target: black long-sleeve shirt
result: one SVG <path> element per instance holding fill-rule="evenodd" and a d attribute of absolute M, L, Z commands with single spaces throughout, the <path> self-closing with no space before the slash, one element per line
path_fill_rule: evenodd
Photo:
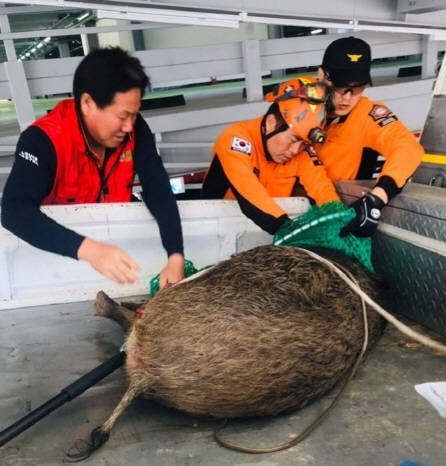
<path fill-rule="evenodd" d="M 16 150 L 14 163 L 3 192 L 1 216 L 2 226 L 30 244 L 40 249 L 77 259 L 77 252 L 85 237 L 61 225 L 43 213 L 39 208 L 46 196 L 50 194 L 55 180 L 57 164 L 55 148 L 46 133 L 36 126 L 30 126 L 20 136 Z M 152 132 L 142 116 L 138 114 L 134 127 L 135 147 L 133 155 L 135 169 L 141 183 L 143 200 L 158 223 L 163 245 L 169 257 L 173 253 L 183 253 L 183 242 L 181 224 L 177 204 L 171 188 L 167 173 L 157 152 Z"/>

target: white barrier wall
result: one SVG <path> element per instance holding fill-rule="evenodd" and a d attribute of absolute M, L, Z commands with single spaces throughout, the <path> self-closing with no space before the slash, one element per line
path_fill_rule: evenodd
<path fill-rule="evenodd" d="M 41 208 L 45 213 L 67 227 L 94 239 L 116 245 L 122 248 L 138 261 L 142 268 L 139 285 L 117 285 L 105 278 L 85 263 L 36 249 L 0 227 L 0 309 L 4 309 L 67 302 L 91 300 L 101 289 L 113 297 L 122 297 L 148 294 L 149 280 L 158 274 L 165 264 L 166 255 L 161 243 L 156 222 L 142 203 L 104 204 L 65 206 L 50 206 Z M 185 255 L 198 268 L 214 264 L 221 260 L 229 258 L 231 254 L 263 244 L 269 244 L 273 237 L 262 231 L 242 214 L 236 201 L 179 201 L 185 246 Z M 288 198 L 276 200 L 293 217 L 306 211 L 309 206 L 307 198 Z"/>
<path fill-rule="evenodd" d="M 242 78 L 249 70 L 245 69 L 242 41 L 222 44 L 139 51 L 133 53 L 141 62 L 150 76 L 153 88 L 160 88 L 183 85 L 195 82 L 209 82 L 211 75 L 220 79 L 230 79 L 236 76 Z M 259 40 L 258 60 L 260 65 L 259 73 L 268 73 L 272 70 L 300 67 L 319 66 L 325 49 L 331 41 L 343 36 L 336 34 L 264 40 Z M 46 60 L 34 60 L 22 62 L 31 97 L 51 94 L 72 92 L 72 79 L 74 72 L 82 57 L 74 57 Z M 370 43 L 374 59 L 399 56 L 415 55 L 423 53 L 423 36 L 416 34 L 392 33 L 379 33 L 359 31 L 354 34 Z M 14 78 L 8 79 L 4 63 L 0 63 L 0 99 L 12 98 L 11 89 L 15 84 Z M 446 50 L 445 42 L 438 42 L 438 50 Z"/>
<path fill-rule="evenodd" d="M 154 88 L 207 81 L 213 76 L 222 79 L 247 76 L 246 85 L 250 95 L 258 95 L 260 86 L 259 76 L 272 70 L 293 67 L 316 66 L 320 64 L 325 47 L 340 34 L 329 34 L 316 37 L 300 37 L 258 41 L 257 53 L 245 57 L 243 42 L 193 47 L 182 47 L 166 50 L 149 50 L 134 52 L 149 72 Z M 202 170 L 210 159 L 212 143 L 222 127 L 234 121 L 252 118 L 263 113 L 267 106 L 266 102 L 242 98 L 240 88 L 233 94 L 217 94 L 210 85 L 208 95 L 192 96 L 186 95 L 186 106 L 144 112 L 144 116 L 157 136 L 162 158 L 171 174 Z M 18 121 L 3 122 L 0 138 L 0 156 L 13 153 L 19 134 L 18 122 L 23 130 L 35 117 L 31 104 L 31 97 L 71 92 L 74 72 L 82 57 L 48 60 L 34 60 L 23 63 L 12 62 L 0 63 L 0 98 L 9 99 L 14 95 L 14 103 L 17 107 Z M 387 75 L 389 68 L 373 68 L 372 73 L 376 86 L 365 91 L 374 99 L 384 100 L 403 122 L 413 131 L 420 132 L 423 127 L 432 96 L 433 78 L 420 80 L 417 76 L 407 82 L 393 76 L 391 83 L 384 84 L 382 74 Z M 362 32 L 354 33 L 371 44 L 374 58 L 380 58 L 422 54 L 425 36 L 411 34 Z M 438 42 L 438 50 L 445 50 L 446 42 Z M 162 145 L 174 142 L 181 143 L 167 147 Z M 256 63 L 256 69 L 250 69 L 249 63 Z M 391 69 L 396 74 L 398 65 Z M 200 145 L 206 141 L 206 148 Z"/>
<path fill-rule="evenodd" d="M 195 172 L 207 169 L 211 159 L 213 143 L 223 129 L 236 119 L 245 120 L 254 118 L 264 113 L 270 104 L 266 102 L 230 102 L 222 102 L 218 109 L 205 108 L 191 110 L 186 106 L 171 109 L 169 114 L 146 112 L 142 113 L 154 133 L 158 135 L 158 146 L 164 164 L 170 174 L 180 174 L 188 171 Z M 364 94 L 374 100 L 383 101 L 412 132 L 421 132 L 432 98 L 432 92 L 433 80 L 422 80 L 367 88 Z"/>

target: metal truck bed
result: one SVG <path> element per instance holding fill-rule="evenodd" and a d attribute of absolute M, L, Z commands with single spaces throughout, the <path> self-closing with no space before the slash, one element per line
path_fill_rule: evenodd
<path fill-rule="evenodd" d="M 96 466 L 173 466 L 182 465 L 223 466 L 397 466 L 404 460 L 418 462 L 426 466 L 445 466 L 446 422 L 427 401 L 414 391 L 414 384 L 445 379 L 445 359 L 411 342 L 389 326 L 378 346 L 359 370 L 341 401 L 330 416 L 302 443 L 290 449 L 263 455 L 253 455 L 229 450 L 217 444 L 213 438 L 213 430 L 218 423 L 198 419 L 143 399 L 137 399 L 119 419 L 112 432 L 109 442 L 82 464 Z M 1 311 L 0 351 L 0 431 L 58 393 L 63 388 L 107 359 L 117 353 L 122 342 L 122 330 L 116 323 L 93 315 L 93 305 L 91 301 Z M 124 371 L 120 369 L 76 399 L 63 406 L 0 448 L 0 465 L 5 466 L 48 466 L 61 465 L 64 454 L 78 438 L 87 439 L 92 429 L 106 420 L 124 392 L 125 386 Z M 285 443 L 302 431 L 329 405 L 338 390 L 333 390 L 327 397 L 296 413 L 271 418 L 231 422 L 223 432 L 232 441 L 253 447 L 266 447 Z"/>
<path fill-rule="evenodd" d="M 373 263 L 377 271 L 388 280 L 391 288 L 392 311 L 399 313 L 441 334 L 446 336 L 446 192 L 444 188 L 414 183 L 408 183 L 402 192 L 385 207 L 378 231 L 373 237 Z M 371 187 L 373 182 L 341 182 L 336 185 L 343 200 L 349 203 Z"/>

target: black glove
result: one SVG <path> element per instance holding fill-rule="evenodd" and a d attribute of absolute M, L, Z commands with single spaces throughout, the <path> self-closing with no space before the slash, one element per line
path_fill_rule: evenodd
<path fill-rule="evenodd" d="M 378 225 L 379 220 L 381 216 L 381 211 L 386 204 L 377 196 L 369 193 L 348 206 L 355 210 L 356 216 L 351 220 L 349 224 L 342 229 L 340 233 L 341 238 L 349 233 L 351 233 L 359 237 L 367 237 L 372 235 L 375 231 Z"/>

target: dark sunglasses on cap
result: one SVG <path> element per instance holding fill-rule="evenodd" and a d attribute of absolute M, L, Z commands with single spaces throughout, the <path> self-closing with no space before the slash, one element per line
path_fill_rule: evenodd
<path fill-rule="evenodd" d="M 355 96 L 362 93 L 366 87 L 368 83 L 359 83 L 354 85 L 341 87 L 333 86 L 329 86 L 328 89 L 341 95 L 346 95 L 350 93 L 354 96 Z M 330 82 L 332 82 L 330 77 L 326 72 L 325 74 L 325 79 Z"/>
<path fill-rule="evenodd" d="M 335 92 L 342 95 L 346 95 L 350 93 L 354 96 L 355 96 L 362 93 L 367 85 L 368 84 L 359 84 L 357 85 L 345 87 L 334 87 L 334 85 L 331 89 Z"/>

